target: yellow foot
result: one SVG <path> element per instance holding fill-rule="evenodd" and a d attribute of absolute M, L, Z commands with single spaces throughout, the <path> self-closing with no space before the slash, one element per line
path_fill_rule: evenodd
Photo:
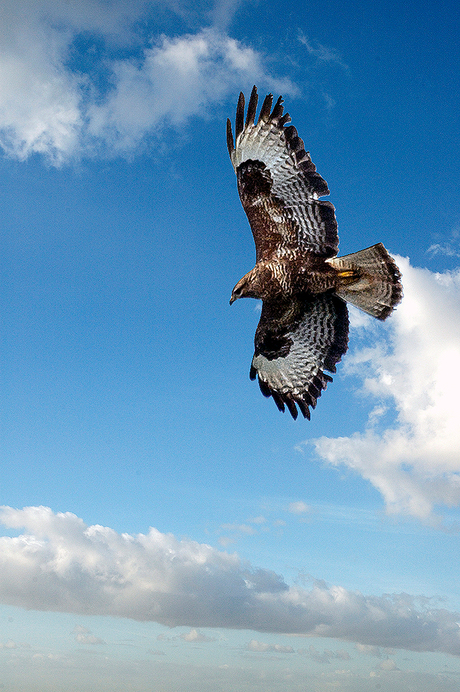
<path fill-rule="evenodd" d="M 359 272 L 353 269 L 348 269 L 344 270 L 338 271 L 338 276 L 342 285 L 348 285 L 354 283 L 359 280 L 360 277 Z"/>

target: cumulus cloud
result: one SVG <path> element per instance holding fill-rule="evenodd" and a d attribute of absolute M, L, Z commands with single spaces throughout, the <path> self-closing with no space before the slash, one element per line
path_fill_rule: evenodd
<path fill-rule="evenodd" d="M 0 642 L 0 649 L 16 649 L 18 645 L 14 641 L 10 639 L 3 643 L 4 642 Z"/>
<path fill-rule="evenodd" d="M 382 670 L 387 671 L 398 671 L 399 669 L 396 664 L 394 660 L 387 658 L 379 664 L 379 668 Z"/>
<path fill-rule="evenodd" d="M 402 270 L 405 294 L 404 300 L 387 324 L 386 339 L 381 336 L 374 347 L 359 348 L 344 361 L 344 371 L 359 377 L 363 394 L 368 395 L 375 404 L 369 416 L 366 429 L 347 437 L 317 439 L 314 444 L 319 457 L 333 465 L 345 465 L 371 482 L 382 493 L 388 512 L 408 514 L 433 523 L 441 523 L 435 509 L 439 506 L 458 506 L 460 499 L 460 429 L 458 422 L 460 379 L 460 270 L 435 274 L 425 269 L 412 267 L 407 259 L 397 258 Z M 397 419 L 390 423 L 384 415 L 394 409 Z M 365 330 L 370 323 L 365 319 L 358 327 Z"/>
<path fill-rule="evenodd" d="M 43 21 L 29 2 L 25 5 L 5 2 L 0 9 L 0 24 L 4 27 L 0 31 L 0 144 L 7 153 L 23 160 L 31 153 L 44 153 L 56 161 L 63 152 L 72 153 L 75 149 L 83 122 L 80 106 L 80 91 L 82 83 L 79 77 L 65 70 L 63 66 L 68 40 L 67 33 L 53 30 Z"/>
<path fill-rule="evenodd" d="M 198 630 L 193 627 L 190 631 L 179 636 L 181 639 L 187 642 L 196 643 L 201 643 L 215 641 L 215 639 L 207 636 Z"/>
<path fill-rule="evenodd" d="M 73 632 L 75 635 L 75 641 L 82 644 L 89 644 L 94 645 L 107 644 L 104 640 L 94 635 L 90 630 L 83 626 L 78 625 L 74 628 Z"/>
<path fill-rule="evenodd" d="M 292 646 L 289 646 L 277 644 L 270 644 L 266 643 L 253 639 L 248 643 L 247 648 L 248 651 L 262 653 L 279 653 L 283 654 L 290 653 L 295 653 L 295 652 Z"/>
<path fill-rule="evenodd" d="M 162 37 L 154 47 L 144 50 L 142 62 L 119 61 L 113 64 L 113 71 L 115 88 L 103 104 L 93 104 L 88 111 L 90 120 L 89 133 L 110 140 L 120 149 L 130 149 L 155 125 L 182 125 L 190 116 L 205 115 L 210 106 L 220 101 L 230 93 L 241 88 L 241 84 L 249 78 L 256 82 L 267 80 L 261 56 L 253 49 L 212 28 L 207 28 L 198 33 L 175 38 Z M 292 86 L 286 81 L 271 80 L 277 90 L 293 91 Z"/>
<path fill-rule="evenodd" d="M 0 81 L 0 146 L 8 155 L 22 160 L 33 154 L 43 154 L 56 166 L 69 159 L 91 151 L 126 152 L 137 146 L 144 136 L 159 132 L 163 126 L 180 127 L 191 117 L 206 114 L 209 109 L 249 80 L 262 81 L 274 89 L 292 93 L 296 90 L 289 81 L 272 78 L 264 63 L 262 54 L 232 38 L 219 24 L 180 36 L 160 36 L 147 38 L 136 34 L 134 28 L 151 8 L 144 2 L 123 3 L 119 0 L 86 0 L 63 3 L 56 0 L 39 0 L 35 2 L 6 0 L 0 8 Z M 84 69 L 77 47 L 79 38 L 84 37 L 89 46 L 91 69 Z M 122 58 L 117 50 L 121 45 L 124 49 Z M 95 50 L 98 45 L 105 45 L 105 50 Z"/>
<path fill-rule="evenodd" d="M 419 601 L 405 594 L 389 596 L 367 596 L 336 586 L 329 587 L 317 581 L 311 590 L 287 585 L 281 576 L 269 570 L 256 569 L 241 561 L 238 557 L 189 540 L 177 540 L 172 534 L 163 534 L 152 528 L 148 534 L 119 534 L 107 527 L 86 525 L 83 520 L 70 513 L 54 513 L 46 507 L 30 507 L 20 510 L 4 506 L 0 516 L 3 524 L 10 528 L 25 529 L 21 535 L 14 537 L 5 536 L 0 539 L 0 602 L 30 609 L 123 617 L 175 626 L 182 625 L 192 627 L 189 641 L 199 641 L 199 627 L 221 627 L 337 638 L 375 646 L 404 648 L 419 651 L 442 651 L 460 656 L 460 614 L 429 607 L 429 599 Z M 80 635 L 89 636 L 89 632 L 77 631 Z"/>

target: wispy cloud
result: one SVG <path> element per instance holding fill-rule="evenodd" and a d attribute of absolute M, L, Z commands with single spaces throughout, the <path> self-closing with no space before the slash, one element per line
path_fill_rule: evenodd
<path fill-rule="evenodd" d="M 348 652 L 342 649 L 336 651 L 326 650 L 320 651 L 312 645 L 306 649 L 299 649 L 298 653 L 307 657 L 319 663 L 330 664 L 332 660 L 350 660 L 350 656 Z"/>
<path fill-rule="evenodd" d="M 306 48 L 307 52 L 319 62 L 326 63 L 333 63 L 341 67 L 346 71 L 350 69 L 344 62 L 341 56 L 336 50 L 324 45 L 317 41 L 311 40 L 302 32 L 300 31 L 298 35 L 298 39 L 302 45 Z"/>
<path fill-rule="evenodd" d="M 407 259 L 397 258 L 403 272 L 405 298 L 388 323 L 387 339 L 370 348 L 359 348 L 344 361 L 344 370 L 358 377 L 362 384 L 362 390 L 375 404 L 370 414 L 366 430 L 347 437 L 318 439 L 315 443 L 316 451 L 322 459 L 333 465 L 344 464 L 371 482 L 383 494 L 388 512 L 409 514 L 433 523 L 441 523 L 435 516 L 435 506 L 457 506 L 460 502 L 460 428 L 458 421 L 460 378 L 460 270 L 440 274 L 412 267 Z M 386 423 L 385 413 L 393 408 L 397 415 L 395 423 Z M 359 328 L 366 329 L 364 321 Z"/>
<path fill-rule="evenodd" d="M 147 535 L 119 534 L 107 527 L 87 525 L 72 513 L 54 513 L 46 507 L 31 507 L 19 510 L 4 506 L 0 516 L 4 525 L 15 529 L 26 528 L 21 536 L 0 538 L 0 602 L 30 609 L 97 614 L 154 621 L 171 626 L 185 625 L 191 627 L 187 641 L 204 641 L 198 627 L 219 627 L 331 637 L 380 647 L 397 647 L 421 651 L 442 651 L 460 656 L 459 614 L 432 608 L 426 599 L 419 605 L 417 599 L 407 595 L 367 596 L 337 586 L 329 587 L 317 581 L 311 590 L 287 585 L 281 576 L 269 570 L 254 568 L 240 560 L 236 554 L 230 555 L 206 545 L 187 540 L 180 541 L 170 534 L 163 534 L 152 528 Z M 78 630 L 85 643 L 103 643 L 88 638 L 92 633 Z"/>
<path fill-rule="evenodd" d="M 270 72 L 261 53 L 229 36 L 222 18 L 232 12 L 236 3 L 232 2 L 216 6 L 220 20 L 195 32 L 172 37 L 161 35 L 147 39 L 134 29 L 149 7 L 142 1 L 126 4 L 116 0 L 108 4 L 99 0 L 84 0 L 80 3 L 62 3 L 55 0 L 39 0 L 35 3 L 6 1 L 0 10 L 0 18 L 7 29 L 0 33 L 0 146 L 8 155 L 22 160 L 33 154 L 42 154 L 55 165 L 90 152 L 127 153 L 149 135 L 159 135 L 164 127 L 182 127 L 191 116 L 208 116 L 211 108 L 247 83 L 262 82 L 273 90 L 293 93 L 297 91 L 288 79 L 276 79 Z M 79 36 L 89 44 L 87 53 L 91 53 L 90 68 L 84 68 L 77 47 Z M 95 50 L 98 45 L 106 46 L 103 50 Z"/>
<path fill-rule="evenodd" d="M 428 247 L 427 254 L 431 257 L 438 255 L 456 258 L 460 257 L 460 227 L 454 228 L 448 237 L 438 238 L 439 242 L 437 242 Z"/>
<path fill-rule="evenodd" d="M 301 501 L 296 501 L 290 503 L 287 508 L 289 513 L 296 514 L 301 515 L 299 514 L 304 514 L 310 511 L 310 508 L 305 502 Z"/>
<path fill-rule="evenodd" d="M 220 526 L 219 531 L 225 532 L 225 535 L 219 536 L 219 542 L 222 547 L 226 547 L 233 543 L 235 543 L 239 538 L 257 535 L 261 532 L 267 532 L 271 530 L 267 525 L 267 519 L 261 515 L 260 516 L 252 517 L 247 520 L 247 523 L 225 523 Z"/>

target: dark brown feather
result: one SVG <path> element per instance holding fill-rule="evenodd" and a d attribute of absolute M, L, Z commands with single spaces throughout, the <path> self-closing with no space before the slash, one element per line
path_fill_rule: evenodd
<path fill-rule="evenodd" d="M 226 131 L 227 135 L 227 146 L 230 157 L 231 157 L 234 151 L 234 143 L 232 129 L 231 123 L 230 119 L 227 119 L 227 127 Z"/>
<path fill-rule="evenodd" d="M 263 102 L 259 116 L 259 122 L 263 121 L 266 122 L 269 120 L 273 99 L 273 94 L 268 94 L 265 98 Z"/>
<path fill-rule="evenodd" d="M 258 96 L 256 87 L 254 85 L 248 106 L 246 118 L 245 127 L 253 126 L 254 122 L 257 108 L 258 100 Z"/>
<path fill-rule="evenodd" d="M 244 126 L 244 114 L 245 100 L 244 95 L 241 91 L 239 98 L 237 106 L 236 114 L 235 127 L 235 137 L 237 141 L 239 135 L 243 132 Z"/>
<path fill-rule="evenodd" d="M 271 119 L 274 120 L 278 120 L 282 117 L 284 109 L 283 106 L 283 98 L 280 96 L 277 101 L 274 107 L 271 115 Z"/>

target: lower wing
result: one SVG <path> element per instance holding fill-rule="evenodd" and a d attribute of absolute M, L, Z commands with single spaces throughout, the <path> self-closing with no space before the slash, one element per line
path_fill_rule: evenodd
<path fill-rule="evenodd" d="M 258 378 L 261 391 L 267 397 L 272 396 L 279 409 L 284 412 L 286 406 L 295 420 L 298 414 L 297 405 L 305 418 L 310 419 L 310 407 L 315 409 L 317 400 L 332 378 L 323 372 L 326 370 L 335 373 L 337 364 L 346 351 L 348 344 L 348 312 L 345 302 L 331 293 L 312 295 L 295 297 L 291 300 L 275 301 L 265 301 L 255 337 L 255 351 L 250 372 L 251 379 Z"/>

